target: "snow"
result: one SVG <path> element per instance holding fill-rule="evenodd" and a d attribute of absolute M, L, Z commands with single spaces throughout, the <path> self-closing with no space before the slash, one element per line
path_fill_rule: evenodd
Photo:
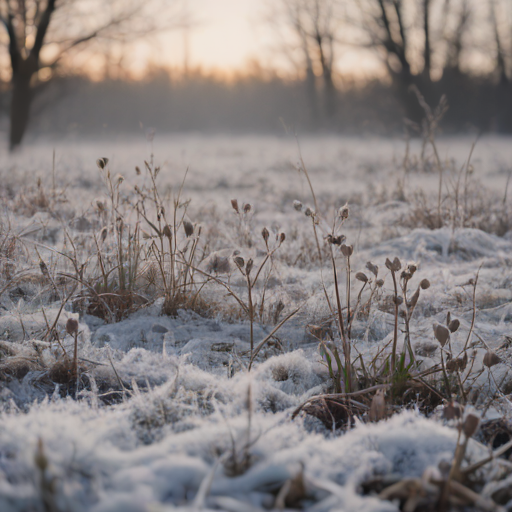
<path fill-rule="evenodd" d="M 285 483 L 303 471 L 306 493 L 303 504 L 308 511 L 396 511 L 397 504 L 362 493 L 363 484 L 378 478 L 421 478 L 426 469 L 452 461 L 458 430 L 435 414 L 427 419 L 417 409 L 403 410 L 377 423 L 356 422 L 348 431 L 329 431 L 318 419 L 302 414 L 293 419 L 292 412 L 310 397 L 329 391 L 331 383 L 316 340 L 308 332 L 308 325 L 320 325 L 330 315 L 324 292 L 333 297 L 333 277 L 327 263 L 320 267 L 310 219 L 293 209 L 293 199 L 312 205 L 308 184 L 294 166 L 300 159 L 296 141 L 291 138 L 207 136 L 193 134 L 156 138 L 152 148 L 146 141 L 36 141 L 17 156 L 0 156 L 0 172 L 4 181 L 2 238 L 14 235 L 22 240 L 15 265 L 31 276 L 0 296 L 0 511 L 43 511 L 48 485 L 55 511 L 134 512 L 189 510 L 261 511 L 274 508 L 275 496 Z M 427 369 L 441 361 L 431 326 L 445 323 L 448 310 L 461 324 L 450 340 L 452 353 L 460 354 L 469 340 L 476 385 L 482 394 L 474 405 L 485 408 L 485 397 L 499 385 L 506 395 L 512 390 L 511 357 L 504 345 L 511 333 L 512 235 L 499 236 L 473 227 L 449 226 L 434 230 L 406 225 L 414 204 L 394 198 L 404 147 L 401 140 L 300 137 L 300 148 L 325 219 L 319 226 L 319 237 L 327 235 L 334 212 L 348 200 L 351 219 L 342 227 L 348 243 L 353 244 L 352 273 L 364 271 L 367 260 L 379 266 L 379 277 L 385 280 L 366 319 L 354 321 L 353 345 L 367 362 L 391 343 L 394 320 L 388 306 L 393 284 L 384 263 L 387 258 L 416 263 L 418 270 L 409 284 L 412 291 L 427 277 L 431 287 L 422 291 L 410 325 L 413 347 Z M 102 155 L 111 158 L 112 174 L 122 173 L 124 194 L 146 178 L 134 174 L 151 150 L 162 167 L 162 190 L 180 185 L 186 166 L 190 166 L 183 196 L 191 199 L 188 218 L 201 223 L 207 240 L 201 270 L 214 273 L 213 258 L 227 258 L 227 268 L 219 270 L 234 291 L 246 300 L 246 283 L 230 259 L 234 251 L 258 265 L 264 257 L 261 228 L 267 226 L 272 236 L 285 231 L 287 239 L 276 253 L 267 290 L 268 315 L 253 326 L 256 345 L 276 327 L 271 318 L 279 302 L 285 307 L 279 321 L 298 306 L 301 310 L 275 334 L 273 345 L 263 348 L 250 373 L 247 369 L 250 344 L 250 325 L 226 290 L 210 281 L 202 291 L 206 301 L 216 306 L 209 317 L 181 308 L 175 317 L 160 315 L 163 301 L 158 297 L 116 324 L 74 311 L 70 302 L 61 310 L 61 299 L 37 272 L 41 257 L 52 271 L 67 264 L 56 251 L 69 250 L 69 235 L 76 241 L 81 262 L 88 262 L 86 236 L 101 229 L 94 201 L 106 198 L 94 161 Z M 473 162 L 475 178 L 488 198 L 502 198 L 507 177 L 504 170 L 512 155 L 510 139 L 484 136 L 477 144 Z M 79 358 L 89 386 L 68 395 L 47 376 L 64 351 L 72 353 L 74 340 L 65 330 L 70 317 L 79 319 Z M 57 195 L 67 198 L 48 211 L 35 204 L 36 177 L 40 175 L 46 195 L 52 196 L 52 147 L 56 147 Z M 440 154 L 459 165 L 468 156 L 470 137 L 440 139 Z M 437 197 L 438 174 L 410 171 L 405 193 L 421 189 Z M 254 205 L 246 228 L 255 241 L 250 248 L 233 216 L 230 199 Z M 472 439 L 468 447 L 467 464 L 487 457 L 487 447 Z M 488 347 L 496 351 L 502 362 L 487 370 L 482 361 Z M 510 403 L 502 399 L 488 413 L 510 416 Z M 36 463 L 39 440 L 49 464 L 43 475 Z M 340 294 L 346 297 L 345 266 L 339 261 Z M 45 336 L 55 319 L 61 345 Z M 361 284 L 354 280 L 351 299 L 355 300 Z M 233 464 L 243 465 L 245 455 L 249 461 L 242 471 L 233 471 Z M 473 322 L 473 284 L 478 273 Z M 490 476 L 496 467 L 489 464 L 481 470 Z M 398 344 L 402 348 L 405 336 L 400 332 Z M 447 177 L 445 192 L 453 186 Z"/>

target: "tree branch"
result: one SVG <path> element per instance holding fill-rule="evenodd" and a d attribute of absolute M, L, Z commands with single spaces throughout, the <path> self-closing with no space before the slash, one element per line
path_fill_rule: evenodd
<path fill-rule="evenodd" d="M 55 9 L 56 0 L 48 0 L 46 8 L 41 17 L 37 30 L 35 41 L 30 53 L 31 56 L 38 60 L 41 49 L 43 45 L 44 39 L 50 23 L 51 17 Z"/>

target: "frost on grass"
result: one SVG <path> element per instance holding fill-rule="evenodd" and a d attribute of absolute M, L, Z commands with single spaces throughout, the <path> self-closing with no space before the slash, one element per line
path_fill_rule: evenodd
<path fill-rule="evenodd" d="M 510 348 L 512 239 L 504 230 L 511 215 L 503 194 L 505 178 L 492 170 L 510 159 L 510 147 L 488 138 L 475 151 L 475 178 L 485 183 L 455 207 L 455 180 L 445 180 L 442 205 L 437 205 L 438 176 L 421 171 L 421 162 L 405 176 L 393 159 L 403 148 L 391 141 L 373 141 L 370 155 L 367 142 L 329 137 L 304 140 L 301 150 L 316 192 L 317 212 L 306 181 L 296 167 L 296 142 L 266 138 L 172 138 L 153 148 L 158 158 L 171 163 L 140 162 L 146 147 L 81 144 L 68 150 L 59 147 L 57 190 L 40 162 L 50 161 L 45 145 L 36 145 L 13 157 L 27 176 L 41 171 L 41 181 L 23 186 L 11 172 L 2 176 L 12 192 L 3 199 L 9 212 L 1 222 L 0 251 L 0 511 L 145 512 L 152 510 L 244 510 L 296 509 L 382 512 L 413 508 L 409 495 L 381 499 L 383 490 L 407 482 L 437 496 L 428 478 L 445 480 L 465 435 L 457 436 L 459 420 L 441 417 L 452 400 L 466 401 L 483 415 L 482 432 L 468 441 L 462 468 L 487 458 L 493 437 L 485 432 L 493 420 L 508 425 L 512 414 L 509 398 L 512 388 Z M 352 401 L 332 405 L 338 363 L 331 360 L 340 341 L 334 276 L 330 266 L 331 248 L 336 249 L 337 277 L 343 318 L 350 321 L 351 357 L 358 369 L 351 380 L 338 374 L 341 391 L 352 387 Z M 407 330 L 401 315 L 395 337 L 394 285 L 385 260 L 397 257 L 404 268 L 417 268 L 408 282 L 410 297 L 426 278 Z M 474 472 L 480 503 L 492 498 L 506 505 L 510 463 L 498 458 Z M 391 400 L 389 385 L 390 350 L 396 344 L 399 366 L 418 361 L 417 373 L 406 376 L 424 380 L 441 398 L 408 380 L 399 395 L 408 396 L 407 409 Z M 195 162 L 185 184 L 186 198 L 173 204 L 183 219 L 175 226 L 170 218 L 173 202 L 140 206 L 152 178 L 161 180 L 157 193 L 179 188 L 189 162 Z M 468 141 L 440 141 L 457 160 L 465 160 Z M 330 220 L 349 201 L 349 219 L 333 234 Z M 364 393 L 371 384 L 387 393 L 383 415 L 373 405 L 377 392 Z M 117 154 L 101 170 L 102 182 L 90 154 Z M 336 431 L 340 413 L 348 408 L 356 412 Z M 76 335 L 65 328 L 69 317 L 80 321 Z M 349 262 L 340 248 L 342 238 L 352 247 Z M 495 204 L 489 219 L 475 206 Z M 455 166 L 446 162 L 445 177 L 455 177 Z M 261 349 L 251 364 L 251 344 Z M 447 217 L 434 229 L 439 210 Z M 279 325 L 295 308 L 301 308 L 291 319 Z M 459 376 L 468 394 L 460 397 Z M 169 272 L 169 268 L 189 269 L 181 274 Z M 352 309 L 345 308 L 349 290 Z"/>

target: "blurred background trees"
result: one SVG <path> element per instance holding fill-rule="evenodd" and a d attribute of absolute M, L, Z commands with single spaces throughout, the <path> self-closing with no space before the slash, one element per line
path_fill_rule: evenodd
<path fill-rule="evenodd" d="M 141 122 L 164 131 L 193 130 L 235 132 L 281 132 L 283 121 L 305 131 L 328 130 L 349 133 L 386 133 L 402 131 L 404 117 L 412 121 L 408 126 L 419 126 L 423 113 L 416 90 L 434 107 L 445 93 L 450 107 L 442 122 L 445 133 L 470 130 L 512 132 L 512 3 L 508 0 L 272 0 L 253 24 L 270 34 L 257 57 L 243 69 L 228 75 L 189 66 L 187 58 L 184 67 L 167 68 L 148 63 L 144 72 L 135 77 L 130 68 L 131 55 L 136 53 L 137 43 L 170 28 L 191 27 L 180 0 L 0 0 L 0 16 L 5 29 L 0 39 L 3 49 L 0 95 L 4 106 L 4 125 L 10 111 L 10 146 L 19 145 L 26 130 L 33 96 L 41 98 L 33 110 L 33 132 L 80 134 L 137 131 Z M 347 55 L 357 55 L 356 62 L 347 60 Z M 52 109 L 42 107 L 51 103 Z"/>
<path fill-rule="evenodd" d="M 56 75 L 79 69 L 78 53 L 88 47 L 89 57 L 94 53 L 101 55 L 108 51 L 113 45 L 122 46 L 170 27 L 177 22 L 169 17 L 171 2 L 150 0 L 0 0 L 0 21 L 5 29 L 1 41 L 7 51 L 10 70 L 11 93 L 9 114 L 10 124 L 9 142 L 11 150 L 20 144 L 27 128 L 32 100 L 38 89 Z"/>

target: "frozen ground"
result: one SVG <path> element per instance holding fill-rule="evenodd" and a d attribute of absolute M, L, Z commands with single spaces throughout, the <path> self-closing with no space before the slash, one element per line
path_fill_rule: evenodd
<path fill-rule="evenodd" d="M 35 142 L 16 155 L 0 155 L 2 215 L 0 297 L 0 511 L 58 511 L 131 512 L 179 510 L 220 510 L 237 512 L 270 510 L 355 511 L 395 511 L 405 503 L 380 499 L 374 481 L 396 483 L 405 478 L 421 478 L 452 463 L 458 432 L 437 410 L 425 417 L 419 398 L 406 411 L 388 404 L 387 419 L 371 424 L 366 413 L 357 415 L 353 428 L 333 430 L 312 415 L 291 416 L 297 407 L 313 396 L 332 391 L 333 383 L 313 332 L 331 320 L 326 295 L 334 302 L 334 285 L 325 240 L 338 209 L 348 202 L 351 214 L 340 232 L 354 248 L 351 264 L 352 277 L 372 261 L 384 283 L 352 325 L 352 355 L 369 363 L 390 349 L 394 327 L 393 284 L 384 260 L 398 257 L 404 266 L 411 261 L 419 268 L 409 284 L 412 291 L 426 278 L 431 286 L 422 292 L 410 323 L 411 341 L 422 370 L 439 367 L 440 351 L 432 326 L 445 323 L 448 311 L 461 325 L 451 336 L 450 349 L 455 356 L 470 349 L 471 364 L 461 375 L 473 384 L 468 402 L 487 418 L 510 422 L 512 315 L 512 242 L 510 193 L 505 192 L 512 167 L 512 140 L 494 137 L 480 139 L 467 167 L 472 138 L 441 139 L 438 148 L 443 162 L 442 203 L 438 204 L 439 172 L 429 151 L 421 161 L 421 143 L 414 140 L 405 161 L 405 141 L 328 137 L 300 138 L 300 151 L 294 138 L 177 136 L 157 137 L 152 144 L 143 138 L 127 141 Z M 249 373 L 250 329 L 247 317 L 225 287 L 212 280 L 199 290 L 202 308 L 180 309 L 172 316 L 161 315 L 163 302 L 158 286 L 148 278 L 149 263 L 133 278 L 144 305 L 123 319 L 99 318 L 78 299 L 99 274 L 93 241 L 106 233 L 101 250 L 111 259 L 110 230 L 100 204 L 108 204 L 108 195 L 95 160 L 107 156 L 112 177 L 119 183 L 120 199 L 116 212 L 133 228 L 133 188 L 149 185 L 144 166 L 152 151 L 159 170 L 158 189 L 172 199 L 189 168 L 181 200 L 190 200 L 186 217 L 194 226 L 194 240 L 201 224 L 195 263 L 202 272 L 213 274 L 246 302 L 245 282 L 232 257 L 252 258 L 256 269 L 267 253 L 260 232 L 267 226 L 271 242 L 284 231 L 286 238 L 265 269 L 266 300 L 254 326 L 255 344 L 266 338 L 289 313 L 300 310 L 268 339 Z M 511 476 L 506 462 L 483 465 L 480 476 L 482 501 L 474 507 L 490 511 L 488 500 Z M 65 332 L 68 318 L 79 319 L 79 385 L 62 377 L 63 352 L 73 353 L 74 338 Z M 304 173 L 299 172 L 301 154 L 315 190 L 320 221 L 317 227 L 324 260 L 320 262 L 310 219 L 303 212 L 314 204 Z M 470 441 L 465 464 L 476 462 L 489 454 L 483 439 Z M 338 262 L 341 297 L 346 297 L 346 260 L 340 256 Z M 239 221 L 229 201 L 236 198 L 240 206 L 251 204 L 251 211 Z M 73 287 L 66 280 L 77 261 L 84 281 Z M 490 348 L 501 360 L 489 370 L 482 362 Z M 512 511 L 512 493 L 502 492 L 498 503 Z M 227 259 L 227 273 L 214 273 L 219 257 Z M 352 308 L 362 285 L 352 279 Z M 444 227 L 432 229 L 437 211 L 442 212 Z M 402 320 L 397 341 L 400 351 L 404 341 Z M 293 206 L 294 199 L 304 204 L 302 213 Z M 53 325 L 60 341 L 48 335 Z M 152 238 L 142 241 L 149 252 Z M 366 287 L 361 303 L 370 298 Z M 261 300 L 262 286 L 254 291 Z M 188 243 L 182 232 L 179 244 Z"/>

